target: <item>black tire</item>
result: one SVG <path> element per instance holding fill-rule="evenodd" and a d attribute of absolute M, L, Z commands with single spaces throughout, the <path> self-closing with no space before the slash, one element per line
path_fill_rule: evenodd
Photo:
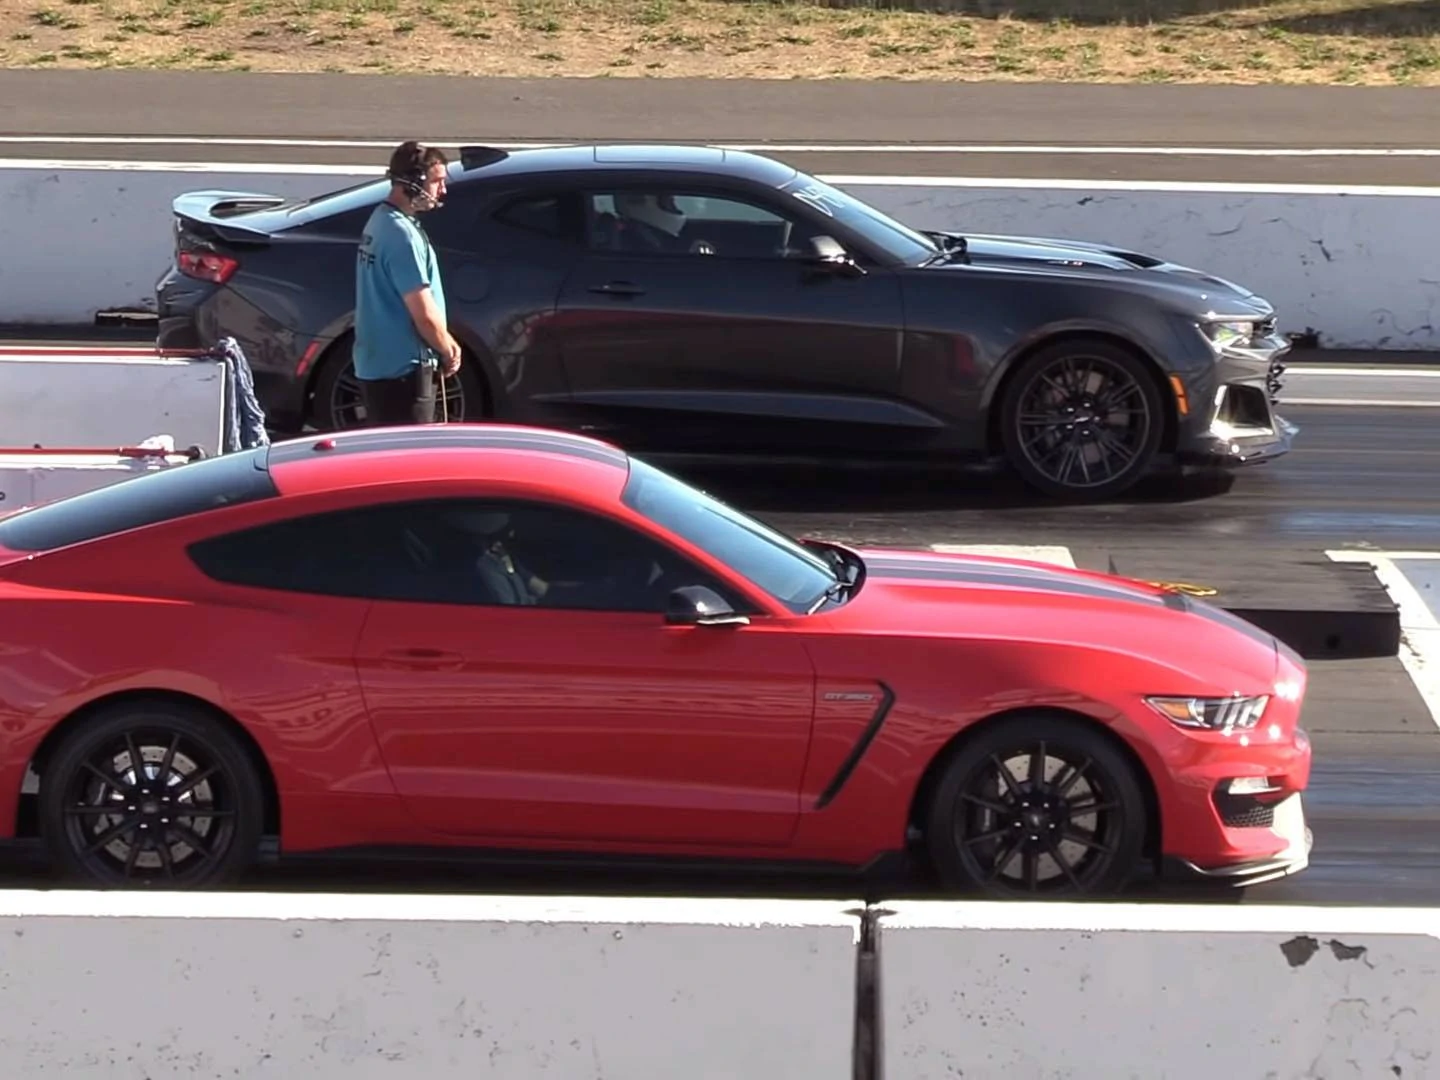
<path fill-rule="evenodd" d="M 195 890 L 231 881 L 246 871 L 258 857 L 265 808 L 263 782 L 243 744 L 227 725 L 198 708 L 171 701 L 129 702 L 102 709 L 66 735 L 45 765 L 39 792 L 39 828 L 47 852 L 65 877 L 93 887 L 161 886 Z M 135 786 L 131 766 L 132 745 L 154 783 Z M 170 807 L 202 806 L 214 813 L 169 813 Z M 91 850 L 102 835 L 114 838 L 97 850 Z M 162 788 L 158 781 L 163 769 L 173 780 Z M 181 788 L 179 796 L 160 794 L 164 787 Z M 108 802 L 116 807 L 109 814 L 100 811 Z M 169 843 L 156 843 L 156 834 Z"/>
<path fill-rule="evenodd" d="M 1077 339 L 1047 345 L 1025 359 L 1009 382 L 999 404 L 1001 440 L 1008 463 L 1031 488 L 1058 499 L 1091 501 L 1112 498 L 1131 488 L 1153 464 L 1161 443 L 1165 420 L 1163 401 L 1147 364 L 1127 350 L 1105 341 Z"/>
<path fill-rule="evenodd" d="M 362 407 L 352 361 L 353 336 L 348 332 L 326 354 L 315 382 L 313 402 L 310 411 L 310 422 L 320 431 L 337 431 L 361 427 Z M 485 418 L 489 411 L 484 379 L 475 357 L 467 352 L 457 373 L 445 379 L 445 387 L 449 422 L 473 422 Z M 442 416 L 437 399 L 437 416 Z"/>
<path fill-rule="evenodd" d="M 1147 826 L 1147 804 L 1131 765 L 1106 736 L 1081 721 L 1034 713 L 1003 720 L 967 741 L 946 765 L 928 809 L 925 833 L 931 861 L 944 887 L 1001 898 L 1106 896 L 1120 892 L 1133 878 L 1142 860 Z M 1037 792 L 1030 786 L 1030 774 L 1038 756 L 1046 781 Z"/>

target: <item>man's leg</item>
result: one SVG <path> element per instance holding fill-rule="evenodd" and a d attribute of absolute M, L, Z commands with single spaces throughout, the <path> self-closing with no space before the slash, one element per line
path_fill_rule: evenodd
<path fill-rule="evenodd" d="M 437 412 L 438 407 L 437 382 L 438 376 L 435 370 L 426 366 L 420 366 L 414 376 L 410 423 L 429 424 L 436 423 L 438 419 Z"/>
<path fill-rule="evenodd" d="M 414 374 L 398 378 L 381 380 L 359 380 L 366 413 L 366 427 L 395 426 L 414 424 L 419 413 L 416 401 L 417 382 Z"/>

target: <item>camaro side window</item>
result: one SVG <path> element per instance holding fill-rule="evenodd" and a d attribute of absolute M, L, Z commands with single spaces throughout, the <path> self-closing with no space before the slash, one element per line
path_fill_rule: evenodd
<path fill-rule="evenodd" d="M 632 254 L 671 255 L 771 260 L 795 256 L 815 231 L 795 218 L 782 216 L 771 209 L 735 197 L 693 193 L 663 188 L 629 188 L 589 195 L 587 208 L 592 246 L 600 250 Z"/>

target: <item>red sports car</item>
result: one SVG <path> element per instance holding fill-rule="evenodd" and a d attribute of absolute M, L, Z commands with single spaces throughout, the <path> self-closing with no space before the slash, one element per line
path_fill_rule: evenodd
<path fill-rule="evenodd" d="M 1307 675 L 1301 659 L 1271 636 L 1215 607 L 1152 585 L 1022 561 L 850 547 L 787 537 L 617 448 L 582 436 L 503 425 L 464 424 L 309 437 L 180 466 L 0 519 L 0 838 L 36 838 L 70 876 L 95 886 L 157 883 L 197 888 L 233 879 L 268 845 L 284 853 L 425 848 L 768 860 L 864 867 L 893 854 L 921 855 L 946 886 L 1008 896 L 1115 893 L 1142 871 L 1176 866 L 1200 877 L 1249 884 L 1303 869 L 1311 847 L 1301 803 L 1312 754 L 1299 720 Z"/>

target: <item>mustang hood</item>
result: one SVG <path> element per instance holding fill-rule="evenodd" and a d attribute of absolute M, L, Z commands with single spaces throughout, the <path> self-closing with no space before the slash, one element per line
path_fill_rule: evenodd
<path fill-rule="evenodd" d="M 970 265 L 1038 269 L 1053 269 L 1058 272 L 1132 274 L 1195 287 L 1216 294 L 1225 294 L 1228 301 L 1246 303 L 1262 315 L 1269 313 L 1269 305 L 1250 290 L 1234 282 L 1153 256 L 1114 246 L 1063 239 L 985 234 L 967 234 L 932 232 L 931 237 L 952 241 L 965 240 Z M 963 261 L 937 265 L 936 270 L 963 266 Z"/>
<path fill-rule="evenodd" d="M 1157 661 L 1200 678 L 1264 683 L 1276 676 L 1281 645 L 1270 633 L 1216 606 L 1167 589 L 1114 576 L 1020 560 L 896 550 L 858 550 L 866 565 L 864 584 L 854 598 L 835 613 L 855 631 L 936 638 L 976 636 L 1120 651 Z"/>

